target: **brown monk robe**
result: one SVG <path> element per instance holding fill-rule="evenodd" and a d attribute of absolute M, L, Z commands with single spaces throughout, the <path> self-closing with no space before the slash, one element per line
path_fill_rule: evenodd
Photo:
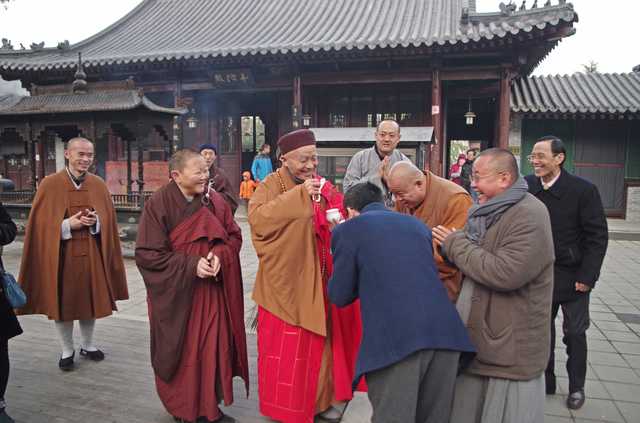
<path fill-rule="evenodd" d="M 105 183 L 98 177 L 87 173 L 79 189 L 73 184 L 67 169 L 63 169 L 56 174 L 46 177 L 39 186 L 32 207 L 27 225 L 19 279 L 27 296 L 27 304 L 19 310 L 20 314 L 43 314 L 57 321 L 89 320 L 107 316 L 117 309 L 115 301 L 128 299 L 126 278 L 118 234 L 115 210 Z M 89 227 L 71 231 L 72 239 L 61 241 L 61 225 L 64 219 L 86 209 L 94 209 L 99 217 L 100 233 L 91 236 Z"/>
<path fill-rule="evenodd" d="M 389 173 L 389 187 L 396 199 L 396 210 L 406 214 L 414 215 L 430 228 L 441 225 L 451 228 L 462 229 L 466 223 L 468 211 L 472 204 L 471 196 L 460 186 L 443 178 L 438 177 L 429 171 L 421 171 L 411 163 L 406 161 L 395 164 Z M 434 255 L 440 278 L 445 286 L 449 297 L 452 302 L 456 301 L 461 290 L 462 274 L 457 268 L 447 264 L 439 254 L 435 244 L 433 245 Z"/>
<path fill-rule="evenodd" d="M 248 394 L 248 372 L 242 284 L 239 254 L 242 241 L 240 229 L 234 221 L 229 206 L 217 192 L 210 191 L 208 196 L 199 193 L 188 199 L 173 179 L 153 195 L 146 205 L 140 222 L 135 254 L 137 265 L 143 277 L 147 289 L 151 336 L 151 359 L 156 378 L 157 391 L 167 411 L 175 417 L 189 421 L 203 417 L 211 421 L 233 421 L 228 416 L 224 416 L 218 406 L 222 400 L 227 406 L 233 402 L 232 378 L 237 375 L 244 379 Z M 194 166 L 202 165 L 201 193 L 208 180 L 204 160 L 193 151 L 183 150 L 172 157 L 172 174 L 183 165 L 185 173 Z M 219 258 L 220 270 L 216 277 L 198 277 L 198 262 L 210 253 Z M 185 156 L 176 163 L 176 156 L 180 155 Z"/>
<path fill-rule="evenodd" d="M 209 181 L 212 189 L 221 194 L 230 207 L 234 216 L 238 206 L 238 202 L 235 196 L 235 190 L 232 185 L 228 176 L 216 163 L 217 157 L 217 150 L 215 146 L 211 144 L 202 144 L 199 148 L 200 154 L 204 157 L 206 162 L 209 167 Z"/>

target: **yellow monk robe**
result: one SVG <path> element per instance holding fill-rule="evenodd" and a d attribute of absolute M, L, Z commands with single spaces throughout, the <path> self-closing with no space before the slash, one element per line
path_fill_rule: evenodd
<path fill-rule="evenodd" d="M 410 209 L 397 203 L 395 208 L 402 213 L 413 215 L 426 224 L 430 229 L 440 225 L 450 228 L 462 229 L 466 224 L 468 212 L 473 203 L 471 198 L 467 191 L 455 183 L 439 177 L 428 171 L 425 171 L 426 185 L 426 196 L 422 203 L 415 209 Z M 433 250 L 439 276 L 446 288 L 450 299 L 455 303 L 461 290 L 462 273 L 455 267 L 448 265 L 439 254 L 434 241 Z"/>
<path fill-rule="evenodd" d="M 361 325 L 358 305 L 340 310 L 327 302 L 326 284 L 330 275 L 330 255 L 329 246 L 318 241 L 314 220 L 328 208 L 327 203 L 341 195 L 332 188 L 323 193 L 317 212 L 304 186 L 296 184 L 286 169 L 282 168 L 268 176 L 256 189 L 249 204 L 249 222 L 251 226 L 253 242 L 259 259 L 259 265 L 253 296 L 259 307 L 258 320 L 258 371 L 260 410 L 262 414 L 281 422 L 301 423 L 312 422 L 314 413 L 323 411 L 336 401 L 344 401 L 352 398 L 351 385 L 355 369 L 355 360 L 361 336 Z"/>

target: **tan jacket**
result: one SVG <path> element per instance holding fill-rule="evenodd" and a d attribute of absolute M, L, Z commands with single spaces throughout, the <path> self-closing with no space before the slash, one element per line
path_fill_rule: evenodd
<path fill-rule="evenodd" d="M 396 203 L 396 209 L 402 213 L 414 215 L 431 229 L 439 225 L 449 228 L 462 229 L 467 221 L 468 210 L 472 205 L 471 197 L 462 187 L 452 182 L 437 176 L 425 170 L 426 184 L 426 196 L 421 205 L 414 210 L 410 210 Z M 443 260 L 434 244 L 433 248 L 435 261 L 437 266 L 439 277 L 443 283 L 452 302 L 456 301 L 460 292 L 462 275 L 458 269 Z"/>
<path fill-rule="evenodd" d="M 463 284 L 470 278 L 475 284 L 467 326 L 472 341 L 477 349 L 477 356 L 466 371 L 473 374 L 515 380 L 529 380 L 542 374 L 547 364 L 549 355 L 551 303 L 552 299 L 554 250 L 549 216 L 545 205 L 531 195 L 527 193 L 524 198 L 505 212 L 503 216 L 488 230 L 484 239 L 479 246 L 468 240 L 463 231 L 456 232 L 445 240 L 443 247 L 446 256 L 466 275 Z"/>

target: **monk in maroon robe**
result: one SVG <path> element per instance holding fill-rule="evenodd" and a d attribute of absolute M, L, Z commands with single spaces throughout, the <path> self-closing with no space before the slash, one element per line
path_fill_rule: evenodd
<path fill-rule="evenodd" d="M 242 284 L 239 256 L 242 241 L 240 229 L 234 221 L 230 207 L 219 194 L 212 190 L 205 192 L 209 176 L 205 160 L 193 150 L 182 150 L 174 154 L 170 162 L 171 181 L 155 193 L 146 205 L 140 222 L 135 254 L 137 265 L 146 284 L 151 332 L 151 361 L 155 373 L 158 394 L 168 412 L 179 420 L 190 422 L 200 421 L 231 422 L 236 420 L 223 414 L 218 405 L 222 400 L 226 406 L 233 402 L 232 377 L 237 376 L 243 377 L 248 394 L 248 369 Z"/>

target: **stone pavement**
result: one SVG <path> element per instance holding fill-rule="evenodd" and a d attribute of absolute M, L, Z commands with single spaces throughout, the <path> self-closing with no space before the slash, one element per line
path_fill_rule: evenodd
<path fill-rule="evenodd" d="M 8 409 L 17 421 L 23 423 L 104 422 L 169 423 L 173 421 L 165 412 L 156 394 L 149 358 L 149 333 L 144 285 L 133 261 L 126 260 L 131 299 L 119 303 L 120 311 L 113 316 L 99 321 L 96 330 L 96 338 L 108 359 L 97 364 L 78 358 L 75 372 L 61 373 L 57 367 L 59 349 L 52 323 L 40 316 L 20 317 L 25 333 L 10 342 L 12 372 L 7 395 Z M 640 241 L 611 241 L 601 280 L 592 295 L 592 325 L 588 333 L 590 352 L 586 391 L 588 399 L 582 410 L 571 412 L 563 405 L 567 387 L 563 345 L 561 341 L 561 319 L 558 319 L 557 370 L 559 377 L 559 394 L 547 398 L 545 422 L 640 422 L 640 277 Z M 224 410 L 244 423 L 267 422 L 257 411 L 256 349 L 254 333 L 248 336 L 251 373 L 251 392 L 249 398 L 244 395 L 242 384 L 236 381 L 235 403 Z M 251 319 L 253 306 L 250 296 L 257 269 L 257 259 L 250 243 L 247 224 L 243 220 L 241 224 L 246 241 L 241 254 L 243 266 L 247 320 Z M 359 394 L 349 406 L 343 422 L 348 423 L 362 423 L 370 421 L 371 409 L 365 395 Z M 22 243 L 16 242 L 5 248 L 3 259 L 8 270 L 17 273 Z"/>

